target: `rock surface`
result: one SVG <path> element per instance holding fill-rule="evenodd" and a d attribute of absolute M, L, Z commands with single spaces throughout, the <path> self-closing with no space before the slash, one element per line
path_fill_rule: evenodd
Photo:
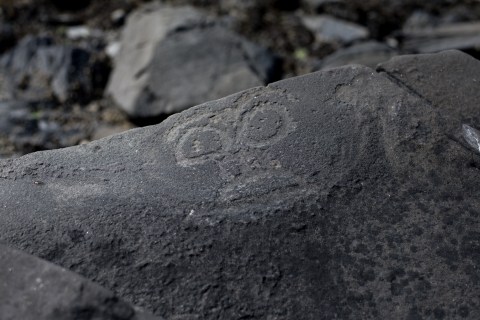
<path fill-rule="evenodd" d="M 277 72 L 277 59 L 265 50 L 254 45 L 228 29 L 219 22 L 213 20 L 198 10 L 191 7 L 172 7 L 152 5 L 140 9 L 129 18 L 122 40 L 122 47 L 115 61 L 115 66 L 107 91 L 121 108 L 133 117 L 147 117 L 178 112 L 195 105 L 246 89 L 270 82 Z"/>
<path fill-rule="evenodd" d="M 45 261 L 10 248 L 0 244 L 0 319 L 5 320 L 69 320 L 80 319 L 91 320 L 95 319 L 110 320 L 154 320 L 159 318 L 137 311 L 133 307 L 117 298 L 114 294 L 103 288 L 90 282 L 82 277 Z"/>
<path fill-rule="evenodd" d="M 359 319 L 426 319 L 431 318 L 480 319 L 480 231 L 480 153 L 472 144 L 479 135 L 478 108 L 480 97 L 474 93 L 480 72 L 480 62 L 458 51 L 417 58 L 406 57 L 386 63 L 379 71 L 357 66 L 333 69 L 271 84 L 265 88 L 256 88 L 199 106 L 170 117 L 160 125 L 131 131 L 82 146 L 33 154 L 0 163 L 0 240 L 75 271 L 111 289 L 120 296 L 170 319 Z"/>

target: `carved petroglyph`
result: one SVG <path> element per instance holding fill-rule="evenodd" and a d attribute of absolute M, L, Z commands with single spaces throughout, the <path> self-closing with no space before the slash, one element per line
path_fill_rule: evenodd
<path fill-rule="evenodd" d="M 208 114 L 198 115 L 186 120 L 184 124 L 171 130 L 166 139 L 174 144 L 176 160 L 182 166 L 196 165 L 202 162 L 210 160 L 217 160 L 234 153 L 245 147 L 257 148 L 270 146 L 282 140 L 295 130 L 295 126 L 286 107 L 275 101 L 279 99 L 278 94 L 268 93 L 261 96 L 255 96 L 238 108 L 228 108 L 215 114 Z"/>
<path fill-rule="evenodd" d="M 187 163 L 191 165 L 195 163 L 200 163 L 221 156 L 223 151 L 227 149 L 229 144 L 228 137 L 225 133 L 217 129 L 206 127 L 202 127 L 200 128 L 190 128 L 187 132 L 180 140 L 176 152 L 176 158 L 181 163 Z"/>
<path fill-rule="evenodd" d="M 268 103 L 262 105 L 255 108 L 244 117 L 242 122 L 243 126 L 240 131 L 240 137 L 243 143 L 253 147 L 261 147 L 273 144 L 285 138 L 288 134 L 294 130 L 294 125 L 286 109 L 283 105 L 279 105 Z"/>
<path fill-rule="evenodd" d="M 224 183 L 218 189 L 218 199 L 222 202 L 228 202 L 241 200 L 273 193 L 290 191 L 304 184 L 302 179 L 282 167 L 281 160 L 265 157 L 266 153 L 262 150 L 274 145 L 284 139 L 296 129 L 295 123 L 292 119 L 287 108 L 279 100 L 285 101 L 279 93 L 273 92 L 268 92 L 261 95 L 253 96 L 238 107 L 234 106 L 215 113 L 203 114 L 198 114 L 186 120 L 183 125 L 174 128 L 167 134 L 167 141 L 173 144 L 176 160 L 180 166 L 189 167 L 196 166 L 209 161 L 215 162 L 219 167 L 219 173 Z"/>

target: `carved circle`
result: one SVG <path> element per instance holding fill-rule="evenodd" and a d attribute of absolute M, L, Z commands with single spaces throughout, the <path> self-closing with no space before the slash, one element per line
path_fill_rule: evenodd
<path fill-rule="evenodd" d="M 219 130 L 208 127 L 201 128 L 190 128 L 180 140 L 177 146 L 177 159 L 187 161 L 191 160 L 194 161 L 198 160 L 200 161 L 207 160 L 216 155 L 220 155 L 225 148 L 226 141 L 225 134 Z"/>
<path fill-rule="evenodd" d="M 288 135 L 291 122 L 287 110 L 282 106 L 267 104 L 255 108 L 244 118 L 243 125 L 240 136 L 241 142 L 253 147 L 260 147 L 272 144 L 284 138 Z"/>

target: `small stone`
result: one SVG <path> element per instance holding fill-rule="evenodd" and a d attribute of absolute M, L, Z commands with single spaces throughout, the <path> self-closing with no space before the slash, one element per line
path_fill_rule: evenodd
<path fill-rule="evenodd" d="M 320 43 L 325 42 L 333 42 L 343 44 L 348 44 L 352 42 L 365 39 L 369 37 L 369 33 L 368 29 L 362 26 L 326 15 L 317 15 L 313 16 L 303 16 L 302 19 L 306 27 L 314 34 L 316 41 Z"/>
<path fill-rule="evenodd" d="M 90 37 L 91 33 L 91 31 L 88 27 L 84 26 L 78 26 L 74 27 L 71 27 L 66 30 L 66 34 L 69 39 L 73 40 L 77 40 Z"/>

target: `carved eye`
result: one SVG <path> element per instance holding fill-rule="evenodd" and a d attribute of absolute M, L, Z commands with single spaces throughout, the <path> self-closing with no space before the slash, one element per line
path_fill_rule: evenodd
<path fill-rule="evenodd" d="M 191 128 L 182 138 L 178 146 L 178 150 L 183 157 L 189 159 L 194 159 L 203 157 L 214 154 L 218 154 L 223 149 L 224 141 L 222 132 L 218 130 L 211 128 Z"/>
<path fill-rule="evenodd" d="M 242 141 L 248 145 L 256 147 L 265 146 L 273 143 L 285 137 L 288 133 L 288 128 L 291 123 L 286 110 L 282 106 L 268 105 L 264 105 L 253 110 L 253 112 L 246 117 L 242 131 Z"/>

